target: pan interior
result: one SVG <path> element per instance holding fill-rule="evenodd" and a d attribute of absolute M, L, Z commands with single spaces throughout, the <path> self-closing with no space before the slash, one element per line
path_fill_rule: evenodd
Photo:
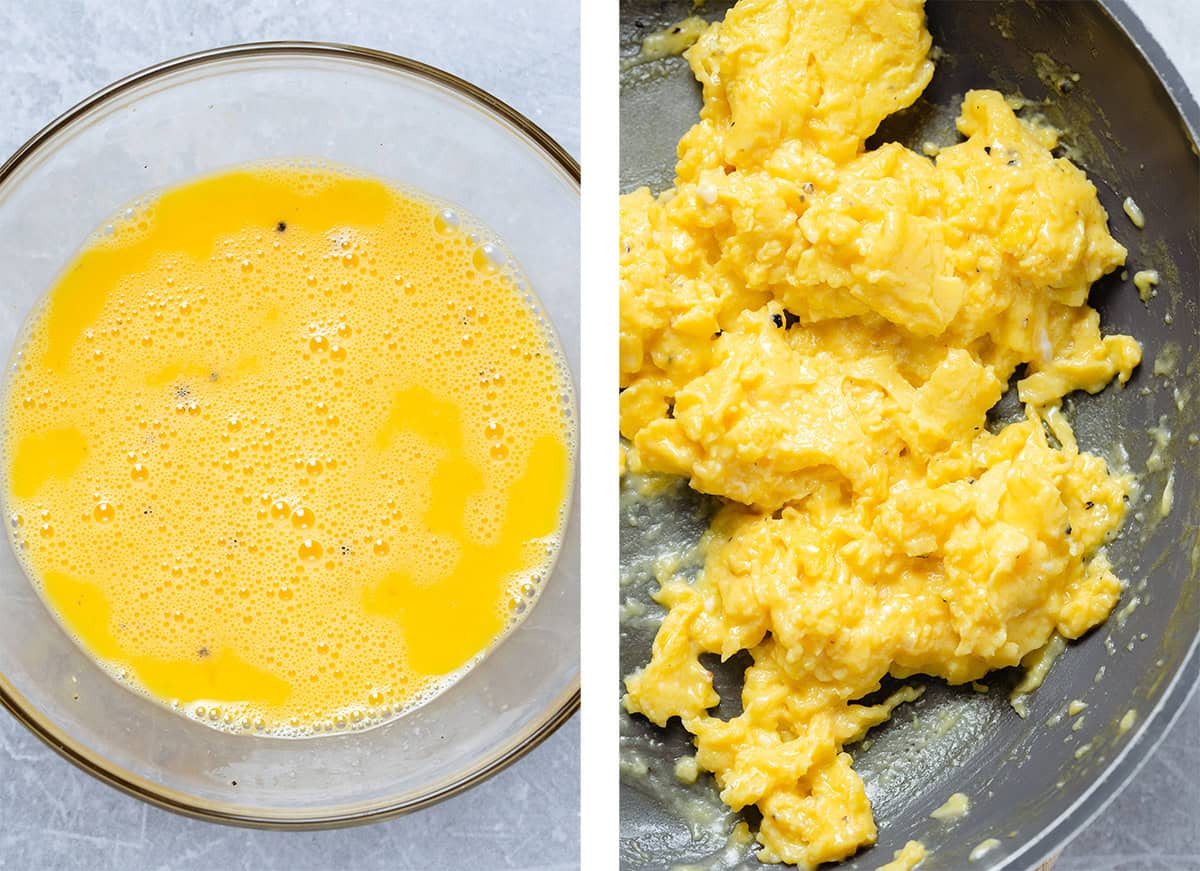
<path fill-rule="evenodd" d="M 1126 387 L 1067 399 L 1081 447 L 1109 458 L 1123 449 L 1142 486 L 1120 536 L 1109 548 L 1116 573 L 1129 584 L 1111 619 L 1068 648 L 1030 701 L 1027 719 L 1018 718 L 1006 698 L 1020 676 L 1014 669 L 990 676 L 987 695 L 921 678 L 928 692 L 869 735 L 870 745 L 849 747 L 874 808 L 880 831 L 878 845 L 837 867 L 875 869 L 911 838 L 923 841 L 931 852 L 921 869 L 962 869 L 976 845 L 995 837 L 1001 845 L 968 867 L 981 869 L 1030 864 L 1059 845 L 1118 784 L 1113 777 L 1075 807 L 1102 775 L 1116 768 L 1123 777 L 1162 733 L 1183 696 L 1171 690 L 1174 680 L 1195 681 L 1195 641 L 1200 629 L 1200 483 L 1194 433 L 1200 435 L 1200 308 L 1200 167 L 1190 132 L 1155 71 L 1100 3 L 927 0 L 928 26 L 942 55 L 930 87 L 912 107 L 886 121 L 867 146 L 896 140 L 910 147 L 955 143 L 954 120 L 962 95 L 971 88 L 992 88 L 1025 98 L 1063 133 L 1065 151 L 1095 183 L 1115 237 L 1129 249 L 1128 277 L 1113 273 L 1094 284 L 1091 296 L 1105 331 L 1129 333 L 1143 343 L 1144 361 Z M 753 851 L 732 829 L 753 815 L 727 812 L 709 775 L 686 787 L 674 777 L 674 761 L 693 752 L 691 741 L 676 719 L 664 730 L 621 712 L 621 862 L 628 869 L 667 869 L 692 861 L 705 868 L 739 867 Z M 732 3 L 711 1 L 694 12 L 690 0 L 625 0 L 621 6 L 621 191 L 645 185 L 656 191 L 671 186 L 676 143 L 700 109 L 699 88 L 680 57 L 637 62 L 643 37 L 695 13 L 716 21 Z M 700 561 L 693 548 L 714 505 L 680 483 L 650 487 L 628 475 L 622 485 L 621 668 L 624 675 L 646 662 L 662 610 L 649 598 L 665 557 L 681 572 L 696 572 Z M 714 669 L 724 717 L 735 713 L 745 653 Z M 955 791 L 970 796 L 972 812 L 949 826 L 928 816 Z M 1156 297 L 1143 304 L 1130 278 L 1138 269 L 1157 269 L 1164 279 Z M 1131 195 L 1147 214 L 1145 230 L 1136 229 L 1121 210 Z M 1088 716 L 1078 732 L 1064 710 L 1073 698 L 1088 703 Z M 1172 474 L 1175 506 L 1164 518 L 1157 509 Z M 1132 708 L 1138 725 L 1123 735 L 1118 722 Z"/>

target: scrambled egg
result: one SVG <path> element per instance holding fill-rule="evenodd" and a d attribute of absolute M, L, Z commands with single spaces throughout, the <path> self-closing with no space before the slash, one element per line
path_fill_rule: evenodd
<path fill-rule="evenodd" d="M 1102 459 L 1079 450 L 1059 403 L 1066 394 L 1126 381 L 1140 361 L 1141 347 L 1130 336 L 1102 335 L 1097 312 L 1086 304 L 1091 283 L 1125 261 L 1091 183 L 1077 167 L 1053 156 L 1056 133 L 1020 120 L 998 92 L 972 91 L 963 100 L 958 126 L 965 140 L 929 159 L 892 143 L 867 152 L 863 145 L 884 118 L 914 101 L 932 78 L 931 45 L 920 0 L 742 0 L 686 54 L 704 94 L 701 118 L 679 143 L 676 187 L 656 197 L 642 188 L 621 201 L 621 431 L 630 442 L 629 469 L 686 476 L 695 489 L 727 500 L 708 532 L 706 566 L 697 581 L 666 581 L 658 598 L 668 609 L 647 666 L 627 678 L 626 708 L 661 725 L 676 716 L 695 737 L 698 766 L 714 774 L 724 801 L 735 810 L 754 804 L 762 811 L 759 858 L 809 867 L 844 858 L 876 840 L 876 829 L 863 785 L 843 749 L 921 691 L 910 686 L 875 704 L 861 703 L 887 676 L 933 675 L 961 685 L 1033 654 L 1055 637 L 1076 638 L 1107 617 L 1121 589 L 1101 549 L 1122 522 L 1131 481 L 1111 474 Z M 743 713 L 726 721 L 709 713 L 719 700 L 701 654 L 727 659 L 743 649 L 754 658 L 744 677 Z M 987 416 L 1014 377 L 1025 419 L 989 428 Z"/>

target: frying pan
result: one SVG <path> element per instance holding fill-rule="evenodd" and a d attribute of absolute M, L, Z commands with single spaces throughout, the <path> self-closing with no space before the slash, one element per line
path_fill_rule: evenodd
<path fill-rule="evenodd" d="M 1127 460 L 1142 482 L 1120 536 L 1108 549 L 1118 575 L 1129 583 L 1116 614 L 1063 653 L 1021 720 L 1007 701 L 1017 670 L 989 676 L 986 695 L 924 679 L 927 693 L 850 750 L 866 783 L 880 829 L 878 844 L 836 867 L 843 870 L 877 868 L 909 839 L 922 840 L 931 852 L 921 870 L 1030 868 L 1054 852 L 1101 810 L 1144 761 L 1178 715 L 1200 676 L 1200 390 L 1200 165 L 1196 146 L 1200 112 L 1178 75 L 1123 1 L 1039 2 L 928 0 L 928 26 L 942 55 L 932 83 L 915 106 L 887 120 L 869 143 L 952 144 L 958 104 L 966 89 L 990 87 L 1021 96 L 1065 133 L 1064 150 L 1094 181 L 1116 237 L 1129 249 L 1128 274 L 1112 273 L 1094 285 L 1091 296 L 1106 332 L 1130 333 L 1143 343 L 1144 361 L 1127 387 L 1067 399 L 1081 447 L 1118 462 Z M 693 752 L 690 738 L 674 719 L 666 730 L 622 713 L 621 862 L 626 869 L 758 867 L 749 847 L 728 836 L 736 822 L 753 814 L 733 815 L 721 806 L 710 775 L 687 787 L 674 776 L 674 761 Z M 645 184 L 657 191 L 671 185 L 676 141 L 697 117 L 700 91 L 681 58 L 631 64 L 645 34 L 693 14 L 690 0 L 623 0 L 621 7 L 621 182 L 624 192 Z M 639 495 L 639 482 L 627 478 L 622 487 L 622 674 L 645 663 L 662 610 L 649 599 L 659 558 L 677 559 L 676 571 L 695 573 L 700 561 L 690 549 L 704 529 L 714 504 L 679 483 L 651 496 Z M 724 716 L 735 715 L 744 657 L 714 668 Z M 952 825 L 934 821 L 929 814 L 956 791 L 970 796 L 972 811 Z M 1157 297 L 1143 304 L 1132 284 L 1133 271 L 1151 267 L 1163 276 Z M 1131 195 L 1146 214 L 1145 229 L 1137 230 L 1121 209 Z M 1088 704 L 1081 727 L 1063 709 L 1075 698 Z M 715 21 L 732 4 L 712 1 L 697 13 Z M 993 413 L 999 419 L 1020 411 L 1011 395 Z M 970 853 L 991 837 L 1000 844 L 972 862 Z M 1173 476 L 1173 506 L 1162 516 L 1164 490 Z M 1132 709 L 1137 722 L 1125 731 L 1120 721 Z"/>

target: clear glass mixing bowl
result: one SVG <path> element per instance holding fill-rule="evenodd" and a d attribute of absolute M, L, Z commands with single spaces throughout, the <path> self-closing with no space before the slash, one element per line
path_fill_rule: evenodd
<path fill-rule="evenodd" d="M 269 43 L 219 49 L 174 60 L 126 78 L 89 98 L 41 131 L 0 168 L 0 346 L 10 350 L 28 312 L 89 233 L 121 205 L 145 193 L 229 166 L 271 158 L 320 158 L 363 170 L 461 205 L 496 231 L 521 264 L 559 335 L 572 370 L 578 372 L 579 171 L 576 162 L 532 122 L 476 87 L 419 63 L 374 51 L 325 44 Z M 226 822 L 278 827 L 321 827 L 376 819 L 421 807 L 471 785 L 523 755 L 577 710 L 579 695 L 579 593 L 578 506 L 572 506 L 559 559 L 535 606 L 519 626 L 465 677 L 428 704 L 388 724 L 360 732 L 292 740 L 221 733 L 168 710 L 120 685 L 82 653 L 44 606 L 7 544 L 0 547 L 0 702 L 54 749 L 92 774 L 128 792 L 173 810 Z"/>

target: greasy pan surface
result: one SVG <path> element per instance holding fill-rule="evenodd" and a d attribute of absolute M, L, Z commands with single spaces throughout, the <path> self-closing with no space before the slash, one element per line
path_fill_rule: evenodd
<path fill-rule="evenodd" d="M 986 696 L 923 679 L 928 693 L 871 734 L 871 748 L 850 747 L 875 809 L 880 832 L 878 845 L 838 868 L 877 868 L 909 839 L 921 839 L 931 851 L 921 870 L 1029 868 L 1065 843 L 1129 779 L 1165 732 L 1200 675 L 1200 447 L 1188 441 L 1200 428 L 1200 168 L 1195 145 L 1200 112 L 1165 58 L 1123 3 L 927 0 L 929 27 L 944 55 L 921 101 L 886 122 L 871 143 L 956 142 L 953 120 L 964 91 L 989 87 L 1046 103 L 1036 108 L 1064 131 L 1068 152 L 1096 184 L 1115 237 L 1129 249 L 1128 270 L 1158 269 L 1163 280 L 1157 296 L 1144 305 L 1128 276 L 1107 275 L 1091 291 L 1105 331 L 1130 333 L 1144 344 L 1144 362 L 1126 388 L 1068 400 L 1082 448 L 1113 458 L 1123 444 L 1142 491 L 1110 553 L 1117 575 L 1129 582 L 1116 616 L 1069 648 L 1029 703 L 1028 719 L 1019 719 L 1006 700 L 1017 673 L 991 676 Z M 758 865 L 744 847 L 727 846 L 726 836 L 739 816 L 724 812 L 709 776 L 686 788 L 673 775 L 674 760 L 691 752 L 691 742 L 676 720 L 665 731 L 622 713 L 621 865 L 630 869 L 664 869 L 687 861 L 718 868 Z M 684 551 L 704 530 L 711 505 L 680 486 L 648 501 L 622 489 L 622 674 L 645 663 L 662 609 L 650 601 L 656 557 Z M 621 190 L 647 185 L 658 191 L 671 184 L 675 143 L 697 116 L 700 92 L 683 60 L 674 58 L 623 68 L 621 90 Z M 690 0 L 625 0 L 621 6 L 621 58 L 633 58 L 644 34 L 692 14 Z M 971 797 L 972 812 L 949 827 L 928 815 L 958 790 Z M 744 659 L 716 668 L 721 697 L 736 701 Z M 1072 698 L 1088 703 L 1087 718 L 1078 732 L 1061 712 Z M 1121 212 L 1125 196 L 1133 196 L 1147 216 L 1141 232 Z M 1170 474 L 1174 475 L 1174 508 L 1163 519 L 1157 510 Z M 993 836 L 1001 845 L 974 863 L 967 859 L 973 848 Z M 1147 460 L 1169 430 L 1160 470 L 1147 470 Z M 717 20 L 730 3 L 713 1 L 698 13 Z M 1122 735 L 1117 724 L 1133 708 L 1136 726 Z M 1005 397 L 997 414 L 1020 413 L 1012 397 Z"/>

